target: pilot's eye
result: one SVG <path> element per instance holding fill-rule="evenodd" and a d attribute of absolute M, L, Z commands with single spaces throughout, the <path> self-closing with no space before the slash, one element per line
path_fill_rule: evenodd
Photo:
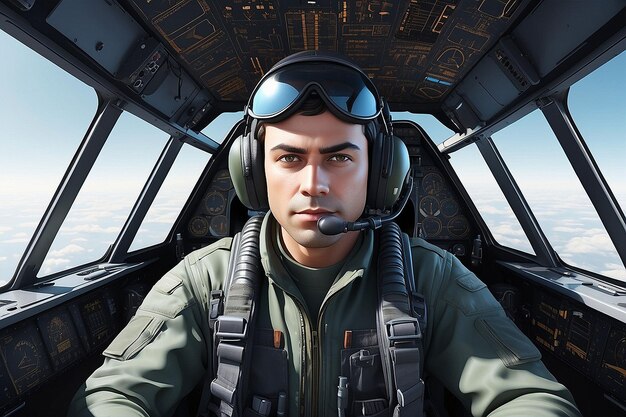
<path fill-rule="evenodd" d="M 301 159 L 296 155 L 282 155 L 278 160 L 282 162 L 289 163 L 294 163 L 299 161 Z"/>
<path fill-rule="evenodd" d="M 344 162 L 351 161 L 352 159 L 349 155 L 343 154 L 335 154 L 329 158 L 329 161 L 340 162 Z"/>

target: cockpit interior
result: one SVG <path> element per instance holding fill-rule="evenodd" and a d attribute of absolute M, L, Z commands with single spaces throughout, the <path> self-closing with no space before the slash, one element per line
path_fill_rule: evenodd
<path fill-rule="evenodd" d="M 186 255 L 240 231 L 252 213 L 238 200 L 228 168 L 230 144 L 244 131 L 243 113 L 256 83 L 279 59 L 302 50 L 337 51 L 360 66 L 390 105 L 394 132 L 408 147 L 413 183 L 408 202 L 395 221 L 408 236 L 419 237 L 455 255 L 488 286 L 507 314 L 541 351 L 545 365 L 571 392 L 584 416 L 626 416 L 626 187 L 624 122 L 626 118 L 626 3 L 622 0 L 595 2 L 548 0 L 405 0 L 399 1 L 257 0 L 0 0 L 0 93 L 2 97 L 0 145 L 0 297 L 0 416 L 62 416 L 79 385 L 103 362 L 102 351 L 126 325 L 154 283 Z M 443 391 L 438 416 L 469 416 Z"/>

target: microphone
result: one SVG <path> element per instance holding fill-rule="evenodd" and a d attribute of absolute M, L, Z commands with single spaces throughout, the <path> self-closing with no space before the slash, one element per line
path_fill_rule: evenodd
<path fill-rule="evenodd" d="M 341 233 L 345 233 L 349 231 L 359 231 L 368 228 L 376 229 L 382 226 L 383 221 L 383 217 L 372 217 L 361 221 L 349 222 L 337 216 L 330 215 L 321 217 L 318 221 L 317 224 L 318 229 L 325 235 L 336 235 Z"/>
<path fill-rule="evenodd" d="M 375 216 L 355 221 L 356 222 L 349 222 L 337 216 L 332 215 L 324 216 L 318 219 L 317 226 L 322 234 L 331 236 L 350 231 L 358 231 L 370 228 L 373 230 L 380 228 L 382 224 L 395 219 L 405 206 L 409 198 L 413 182 L 411 177 L 409 175 L 407 190 L 401 202 L 395 211 L 386 216 Z"/>

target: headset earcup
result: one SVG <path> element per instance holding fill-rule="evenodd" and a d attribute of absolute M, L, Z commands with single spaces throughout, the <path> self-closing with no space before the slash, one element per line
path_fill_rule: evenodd
<path fill-rule="evenodd" d="M 400 138 L 379 133 L 372 145 L 373 148 L 370 159 L 370 168 L 368 180 L 368 185 L 367 208 L 379 211 L 385 211 L 390 209 L 397 201 L 409 171 L 410 165 L 410 161 L 408 151 L 405 144 Z"/>
<path fill-rule="evenodd" d="M 234 187 L 238 197 L 243 204 L 250 209 L 255 210 L 264 210 L 268 209 L 266 184 L 263 167 L 263 154 L 258 141 L 250 138 L 250 134 L 236 138 L 231 146 L 228 160 L 229 170 Z"/>
<path fill-rule="evenodd" d="M 384 136 L 382 133 L 378 132 L 375 137 L 375 139 L 370 141 L 371 149 L 369 153 L 370 157 L 369 161 L 370 165 L 368 176 L 368 183 L 366 205 L 367 209 L 377 210 L 380 209 L 380 189 L 381 181 L 384 182 L 382 175 Z"/>
<path fill-rule="evenodd" d="M 391 208 L 398 200 L 410 170 L 410 157 L 405 143 L 398 136 L 392 136 L 388 138 L 393 145 L 391 150 L 392 154 L 392 161 L 386 183 L 385 188 L 381 190 L 384 194 L 382 204 L 385 209 Z"/>

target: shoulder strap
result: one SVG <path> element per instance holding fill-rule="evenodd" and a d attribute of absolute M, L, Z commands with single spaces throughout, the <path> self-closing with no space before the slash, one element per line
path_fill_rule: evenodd
<path fill-rule="evenodd" d="M 216 359 L 216 376 L 210 385 L 210 393 L 220 401 L 219 410 L 210 410 L 221 417 L 236 416 L 240 414 L 242 397 L 241 392 L 245 392 L 246 370 L 244 364 L 250 361 L 252 338 L 261 282 L 263 276 L 259 248 L 259 237 L 263 216 L 255 216 L 247 221 L 234 248 L 229 265 L 229 275 L 222 315 L 219 301 L 211 302 L 210 319 L 214 321 L 215 350 L 213 354 Z"/>
<path fill-rule="evenodd" d="M 395 404 L 393 417 L 415 416 L 420 417 L 424 415 L 424 383 L 422 379 L 423 345 L 420 322 L 413 314 L 413 290 L 414 286 L 410 247 L 407 248 L 408 240 L 404 241 L 400 228 L 394 223 L 389 223 L 380 231 L 378 266 L 378 287 L 377 332 L 380 351 L 383 356 L 383 372 L 391 406 Z"/>

